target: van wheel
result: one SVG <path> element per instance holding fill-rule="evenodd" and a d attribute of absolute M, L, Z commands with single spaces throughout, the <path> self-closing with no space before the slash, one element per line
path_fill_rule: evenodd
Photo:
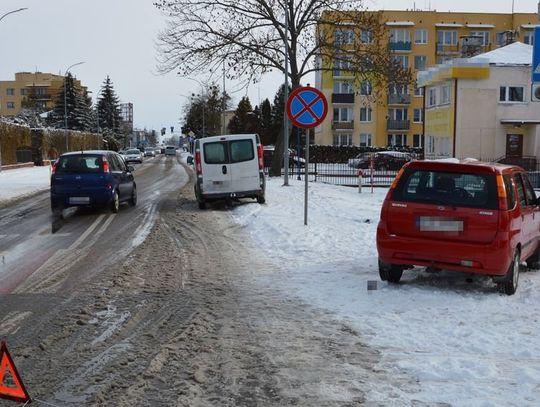
<path fill-rule="evenodd" d="M 132 194 L 130 200 L 130 205 L 132 206 L 136 206 L 137 202 L 137 193 L 136 186 L 133 186 Z"/>
<path fill-rule="evenodd" d="M 498 287 L 500 292 L 508 295 L 512 295 L 516 292 L 518 284 L 519 276 L 519 250 L 516 250 L 512 261 L 509 267 L 506 277 L 505 281 L 498 283 Z"/>
<path fill-rule="evenodd" d="M 259 204 L 264 204 L 265 202 L 265 195 L 263 194 L 259 194 L 261 195 L 257 195 L 256 199 Z"/>
<path fill-rule="evenodd" d="M 113 213 L 118 213 L 120 204 L 118 192 L 116 190 L 113 195 L 113 199 L 112 199 L 110 208 Z"/>
<path fill-rule="evenodd" d="M 390 283 L 399 283 L 403 273 L 404 267 L 399 265 L 389 264 L 382 262 L 379 258 L 378 262 L 379 272 L 380 277 L 382 281 L 387 281 Z"/>

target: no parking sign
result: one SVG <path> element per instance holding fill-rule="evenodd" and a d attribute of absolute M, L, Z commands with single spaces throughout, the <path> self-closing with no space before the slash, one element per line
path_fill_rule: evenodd
<path fill-rule="evenodd" d="M 300 87 L 293 91 L 289 97 L 287 103 L 287 114 L 291 121 L 298 127 L 306 129 L 316 127 L 324 121 L 328 111 L 328 103 L 324 94 L 317 89 L 309 87 Z"/>

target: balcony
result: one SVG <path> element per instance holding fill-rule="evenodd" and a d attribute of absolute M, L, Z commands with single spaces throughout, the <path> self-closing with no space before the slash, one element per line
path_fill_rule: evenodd
<path fill-rule="evenodd" d="M 410 128 L 410 120 L 398 120 L 388 119 L 387 122 L 387 130 L 409 130 Z"/>
<path fill-rule="evenodd" d="M 450 56 L 459 55 L 460 53 L 459 46 L 456 44 L 445 44 L 437 43 L 437 47 L 436 52 L 437 55 L 443 55 Z"/>
<path fill-rule="evenodd" d="M 348 122 L 332 121 L 332 129 L 335 130 L 350 130 L 354 129 L 354 121 L 352 120 Z"/>
<path fill-rule="evenodd" d="M 411 95 L 409 94 L 389 94 L 388 97 L 388 104 L 391 105 L 403 105 L 410 104 L 411 102 Z"/>
<path fill-rule="evenodd" d="M 344 104 L 354 104 L 354 93 L 347 94 L 345 93 L 333 93 L 332 96 L 332 103 L 337 104 L 339 103 Z"/>
<path fill-rule="evenodd" d="M 333 71 L 333 78 L 354 78 L 354 76 L 351 71 L 342 69 L 334 68 Z"/>
<path fill-rule="evenodd" d="M 412 42 L 410 41 L 402 41 L 392 42 L 392 40 L 389 44 L 390 50 L 396 52 L 411 52 L 412 48 Z"/>

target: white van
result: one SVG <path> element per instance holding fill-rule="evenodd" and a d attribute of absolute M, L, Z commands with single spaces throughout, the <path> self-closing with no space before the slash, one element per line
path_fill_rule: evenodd
<path fill-rule="evenodd" d="M 265 181 L 263 163 L 263 147 L 257 134 L 240 134 L 238 135 L 225 135 L 201 138 L 195 141 L 195 166 L 197 178 L 195 185 L 195 194 L 200 209 L 206 208 L 206 202 L 223 199 L 228 200 L 240 198 L 254 198 L 261 204 L 265 202 Z"/>
<path fill-rule="evenodd" d="M 176 147 L 174 146 L 166 146 L 165 151 L 165 155 L 176 155 Z"/>

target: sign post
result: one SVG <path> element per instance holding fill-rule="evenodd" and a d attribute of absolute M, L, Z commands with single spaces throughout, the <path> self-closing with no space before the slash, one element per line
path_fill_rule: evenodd
<path fill-rule="evenodd" d="M 328 112 L 328 103 L 326 97 L 320 90 L 308 86 L 298 88 L 292 92 L 287 101 L 287 114 L 293 124 L 298 127 L 307 129 L 306 134 L 305 163 L 305 191 L 304 214 L 304 225 L 307 225 L 308 213 L 308 192 L 309 160 L 310 129 L 320 125 L 324 120 Z M 283 147 L 288 149 L 288 144 Z M 283 164 L 288 166 L 289 162 Z"/>

